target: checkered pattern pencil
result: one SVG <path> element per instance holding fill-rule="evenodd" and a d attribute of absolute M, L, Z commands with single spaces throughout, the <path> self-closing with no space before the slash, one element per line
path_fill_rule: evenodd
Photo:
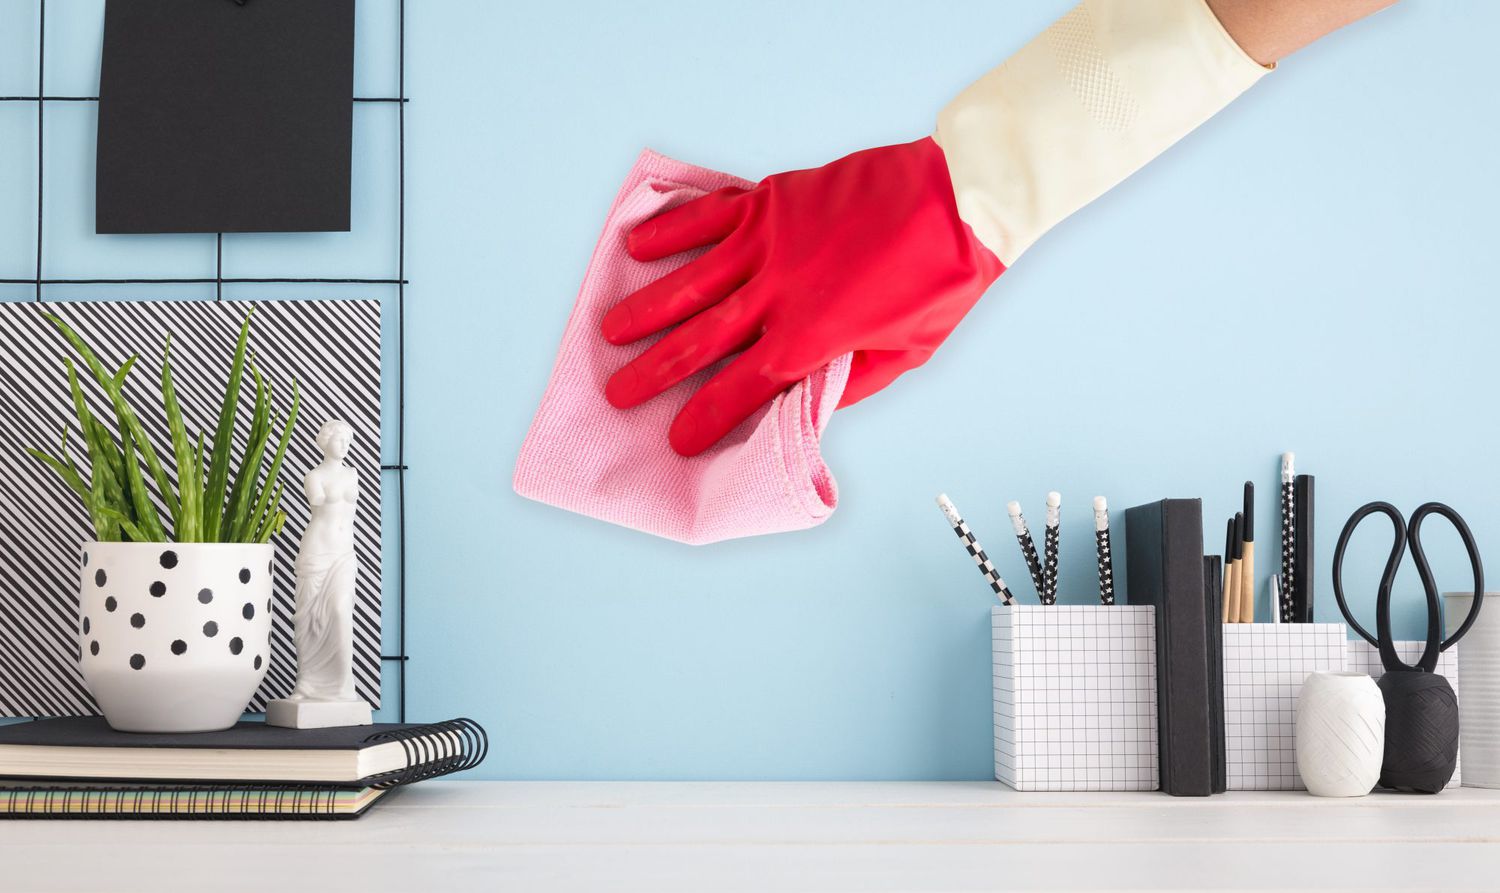
<path fill-rule="evenodd" d="M 1060 495 L 1056 490 L 1047 494 L 1044 539 L 1044 553 L 1043 580 L 1047 591 L 1042 603 L 1049 605 L 1055 604 L 1057 596 L 1059 547 L 1060 543 Z"/>
<path fill-rule="evenodd" d="M 1007 510 L 1012 522 L 1014 531 L 1040 602 L 1045 604 L 1045 586 L 1042 568 L 1034 542 L 1021 511 L 1020 502 L 1012 501 L 1007 504 Z"/>
<path fill-rule="evenodd" d="M 1106 498 L 1098 495 L 1093 502 L 1096 533 L 1096 542 L 1100 601 L 1102 605 L 1113 605 L 1115 601 L 1113 590 L 1111 545 L 1110 540 L 1109 518 Z"/>
<path fill-rule="evenodd" d="M 944 493 L 937 496 L 937 503 L 959 538 L 996 595 L 1000 598 L 1004 605 L 1013 605 L 1014 597 L 1005 582 L 991 562 L 980 544 L 969 529 L 954 505 Z"/>
<path fill-rule="evenodd" d="M 1293 594 L 1296 588 L 1295 567 L 1295 535 L 1294 454 L 1286 451 L 1281 458 L 1281 552 L 1280 621 L 1288 623 L 1293 622 Z"/>

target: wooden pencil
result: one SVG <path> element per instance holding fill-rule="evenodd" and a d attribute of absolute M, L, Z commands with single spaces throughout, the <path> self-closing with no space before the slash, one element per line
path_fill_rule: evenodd
<path fill-rule="evenodd" d="M 1255 617 L 1255 601 L 1256 591 L 1254 525 L 1254 482 L 1247 481 L 1244 486 L 1243 530 L 1242 535 L 1243 549 L 1241 567 L 1242 580 L 1239 595 L 1239 612 L 1240 622 L 1253 624 Z"/>

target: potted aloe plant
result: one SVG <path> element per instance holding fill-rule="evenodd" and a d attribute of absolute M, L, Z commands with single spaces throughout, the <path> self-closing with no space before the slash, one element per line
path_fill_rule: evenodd
<path fill-rule="evenodd" d="M 71 359 L 65 360 L 72 403 L 87 460 L 86 472 L 75 461 L 66 425 L 57 455 L 38 448 L 27 452 L 53 469 L 86 506 L 95 538 L 81 545 L 80 620 L 81 672 L 111 727 L 125 731 L 154 732 L 209 731 L 233 726 L 268 669 L 274 536 L 285 524 L 278 477 L 301 402 L 296 383 L 285 420 L 272 410 L 272 389 L 252 360 L 247 364 L 255 393 L 246 446 L 236 454 L 234 433 L 247 362 L 251 315 L 245 315 L 231 362 L 214 432 L 188 432 L 172 377 L 170 335 L 163 350 L 158 381 L 170 442 L 165 461 L 123 391 L 138 357 L 132 356 L 117 369 L 107 368 L 76 331 L 55 315 L 46 316 L 77 354 L 87 374 L 114 410 L 113 430 L 88 409 L 80 373 Z"/>

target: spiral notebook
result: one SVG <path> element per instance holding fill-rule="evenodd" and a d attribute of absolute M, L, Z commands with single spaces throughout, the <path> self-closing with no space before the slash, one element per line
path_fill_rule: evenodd
<path fill-rule="evenodd" d="M 430 724 L 391 724 L 308 730 L 278 728 L 259 722 L 242 722 L 226 731 L 190 734 L 141 734 L 114 731 L 101 717 L 71 717 L 0 726 L 0 815 L 16 817 L 220 818 L 358 817 L 392 788 L 473 768 L 487 756 L 488 736 L 477 723 L 465 718 Z"/>
<path fill-rule="evenodd" d="M 72 783 L 6 781 L 0 784 L 0 818 L 215 819 L 272 819 L 283 818 L 350 819 L 360 817 L 392 789 L 387 788 L 292 785 L 207 786 L 203 785 L 116 785 L 102 782 Z"/>

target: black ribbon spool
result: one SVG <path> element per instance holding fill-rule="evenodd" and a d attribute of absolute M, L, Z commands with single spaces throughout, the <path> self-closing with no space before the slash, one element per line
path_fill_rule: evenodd
<path fill-rule="evenodd" d="M 1351 628 L 1379 650 L 1385 672 L 1377 682 L 1386 708 L 1384 757 L 1378 784 L 1383 787 L 1427 793 L 1439 793 L 1453 777 L 1458 755 L 1459 721 L 1456 695 L 1446 679 L 1435 672 L 1438 656 L 1462 638 L 1476 619 L 1482 603 L 1484 587 L 1482 563 L 1469 526 L 1451 507 L 1434 501 L 1421 505 L 1411 516 L 1409 525 L 1392 504 L 1374 501 L 1358 509 L 1345 524 L 1335 549 L 1333 561 L 1333 589 L 1338 606 Z M 1375 638 L 1355 620 L 1344 598 L 1341 573 L 1345 549 L 1355 529 L 1363 519 L 1374 513 L 1385 514 L 1392 522 L 1396 536 L 1382 576 L 1377 598 L 1377 634 Z M 1454 526 L 1466 548 L 1474 574 L 1474 602 L 1462 625 L 1447 640 L 1441 639 L 1441 608 L 1438 589 L 1420 540 L 1420 525 L 1431 513 L 1443 516 Z M 1395 652 L 1389 609 L 1396 576 L 1409 544 L 1421 581 L 1428 609 L 1425 648 L 1415 666 L 1406 665 Z"/>

